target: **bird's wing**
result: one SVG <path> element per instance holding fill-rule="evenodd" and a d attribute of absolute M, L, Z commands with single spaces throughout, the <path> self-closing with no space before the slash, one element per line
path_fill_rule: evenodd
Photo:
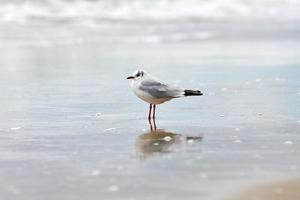
<path fill-rule="evenodd" d="M 147 93 L 156 98 L 172 98 L 179 97 L 183 96 L 183 89 L 179 87 L 170 85 L 157 80 L 148 79 L 141 82 L 139 86 L 139 89 L 146 93 Z"/>

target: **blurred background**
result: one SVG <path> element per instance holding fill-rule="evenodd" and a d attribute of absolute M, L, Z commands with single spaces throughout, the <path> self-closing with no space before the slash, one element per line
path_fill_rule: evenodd
<path fill-rule="evenodd" d="M 235 199 L 278 200 L 299 200 L 300 131 L 300 2 L 295 0 L 0 0 L 0 199 L 12 200 L 89 199 L 155 200 L 177 199 L 230 200 Z M 126 78 L 138 68 L 142 68 L 162 80 L 190 89 L 199 89 L 205 94 L 200 97 L 176 99 L 157 107 L 156 132 L 151 131 L 147 118 L 148 105 L 135 97 Z"/>
<path fill-rule="evenodd" d="M 202 41 L 220 39 L 237 39 L 247 37 L 258 39 L 274 37 L 289 39 L 297 37 L 299 33 L 299 11 L 300 3 L 295 0 L 268 0 L 262 1 L 256 0 L 252 1 L 246 0 L 188 0 L 184 1 L 178 0 L 104 0 L 7 0 L 0 0 L 1 46 L 7 45 L 28 46 L 49 46 L 61 44 L 76 44 L 101 42 L 159 43 L 163 42 Z M 281 30 L 281 34 L 273 34 Z"/>

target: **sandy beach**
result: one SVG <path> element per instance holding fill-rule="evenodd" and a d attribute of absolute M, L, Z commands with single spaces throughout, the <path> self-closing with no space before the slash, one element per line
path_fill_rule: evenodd
<path fill-rule="evenodd" d="M 271 200 L 282 200 L 280 199 L 296 200 L 300 198 L 300 193 L 299 191 L 300 183 L 299 179 L 288 179 L 290 180 L 273 181 L 273 182 L 257 184 L 257 186 L 253 186 L 246 189 L 238 195 L 235 196 L 237 197 L 231 197 L 227 199 L 229 200 L 248 200 L 253 199 L 262 200 L 266 199 Z"/>
<path fill-rule="evenodd" d="M 197 200 L 250 199 L 254 196 L 260 199 L 293 200 L 299 197 L 299 193 L 294 193 L 295 187 L 299 187 L 300 165 L 300 78 L 300 28 L 295 21 L 297 16 L 276 21 L 268 19 L 253 21 L 230 21 L 230 16 L 221 20 L 201 18 L 175 19 L 140 19 L 97 18 L 93 21 L 84 15 L 77 19 L 56 17 L 29 15 L 30 22 L 22 20 L 6 11 L 0 10 L 0 106 L 0 199 L 11 200 L 80 200 L 84 199 L 161 200 Z M 139 67 L 166 81 L 190 89 L 200 89 L 204 96 L 176 99 L 157 107 L 156 132 L 152 132 L 147 117 L 148 105 L 135 97 L 126 77 Z M 278 187 L 283 189 L 275 194 L 269 194 Z"/>
<path fill-rule="evenodd" d="M 80 199 L 88 197 L 90 199 L 183 199 L 222 199 L 226 193 L 241 184 L 299 176 L 299 97 L 299 67 L 298 42 L 278 42 L 274 41 L 256 44 L 238 41 L 234 43 L 178 43 L 110 46 L 77 46 L 14 48 L 1 48 L 1 55 L 1 136 L 1 184 L 0 191 L 2 199 Z M 145 63 L 145 69 L 165 80 L 191 88 L 200 88 L 205 95 L 201 97 L 178 99 L 159 106 L 156 122 L 157 127 L 162 130 L 157 137 L 149 136 L 150 127 L 146 118 L 148 106 L 133 95 L 125 78 L 141 63 Z M 185 139 L 201 136 L 201 140 Z M 170 141 L 165 140 L 166 135 L 170 137 Z"/>

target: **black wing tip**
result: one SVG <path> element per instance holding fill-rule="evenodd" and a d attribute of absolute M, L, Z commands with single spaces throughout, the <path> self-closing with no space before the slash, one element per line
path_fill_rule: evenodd
<path fill-rule="evenodd" d="M 204 94 L 200 91 L 198 90 L 184 90 L 184 95 L 187 96 L 200 96 Z"/>

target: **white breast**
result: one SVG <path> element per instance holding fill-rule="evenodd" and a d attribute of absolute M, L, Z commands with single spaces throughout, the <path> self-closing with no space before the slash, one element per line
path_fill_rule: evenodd
<path fill-rule="evenodd" d="M 148 93 L 145 92 L 139 89 L 139 83 L 140 85 L 139 81 L 132 81 L 131 86 L 132 89 L 135 95 L 144 101 L 148 102 L 150 104 L 160 104 L 166 102 L 164 101 L 168 101 L 172 99 L 173 98 L 158 98 L 154 97 Z"/>

